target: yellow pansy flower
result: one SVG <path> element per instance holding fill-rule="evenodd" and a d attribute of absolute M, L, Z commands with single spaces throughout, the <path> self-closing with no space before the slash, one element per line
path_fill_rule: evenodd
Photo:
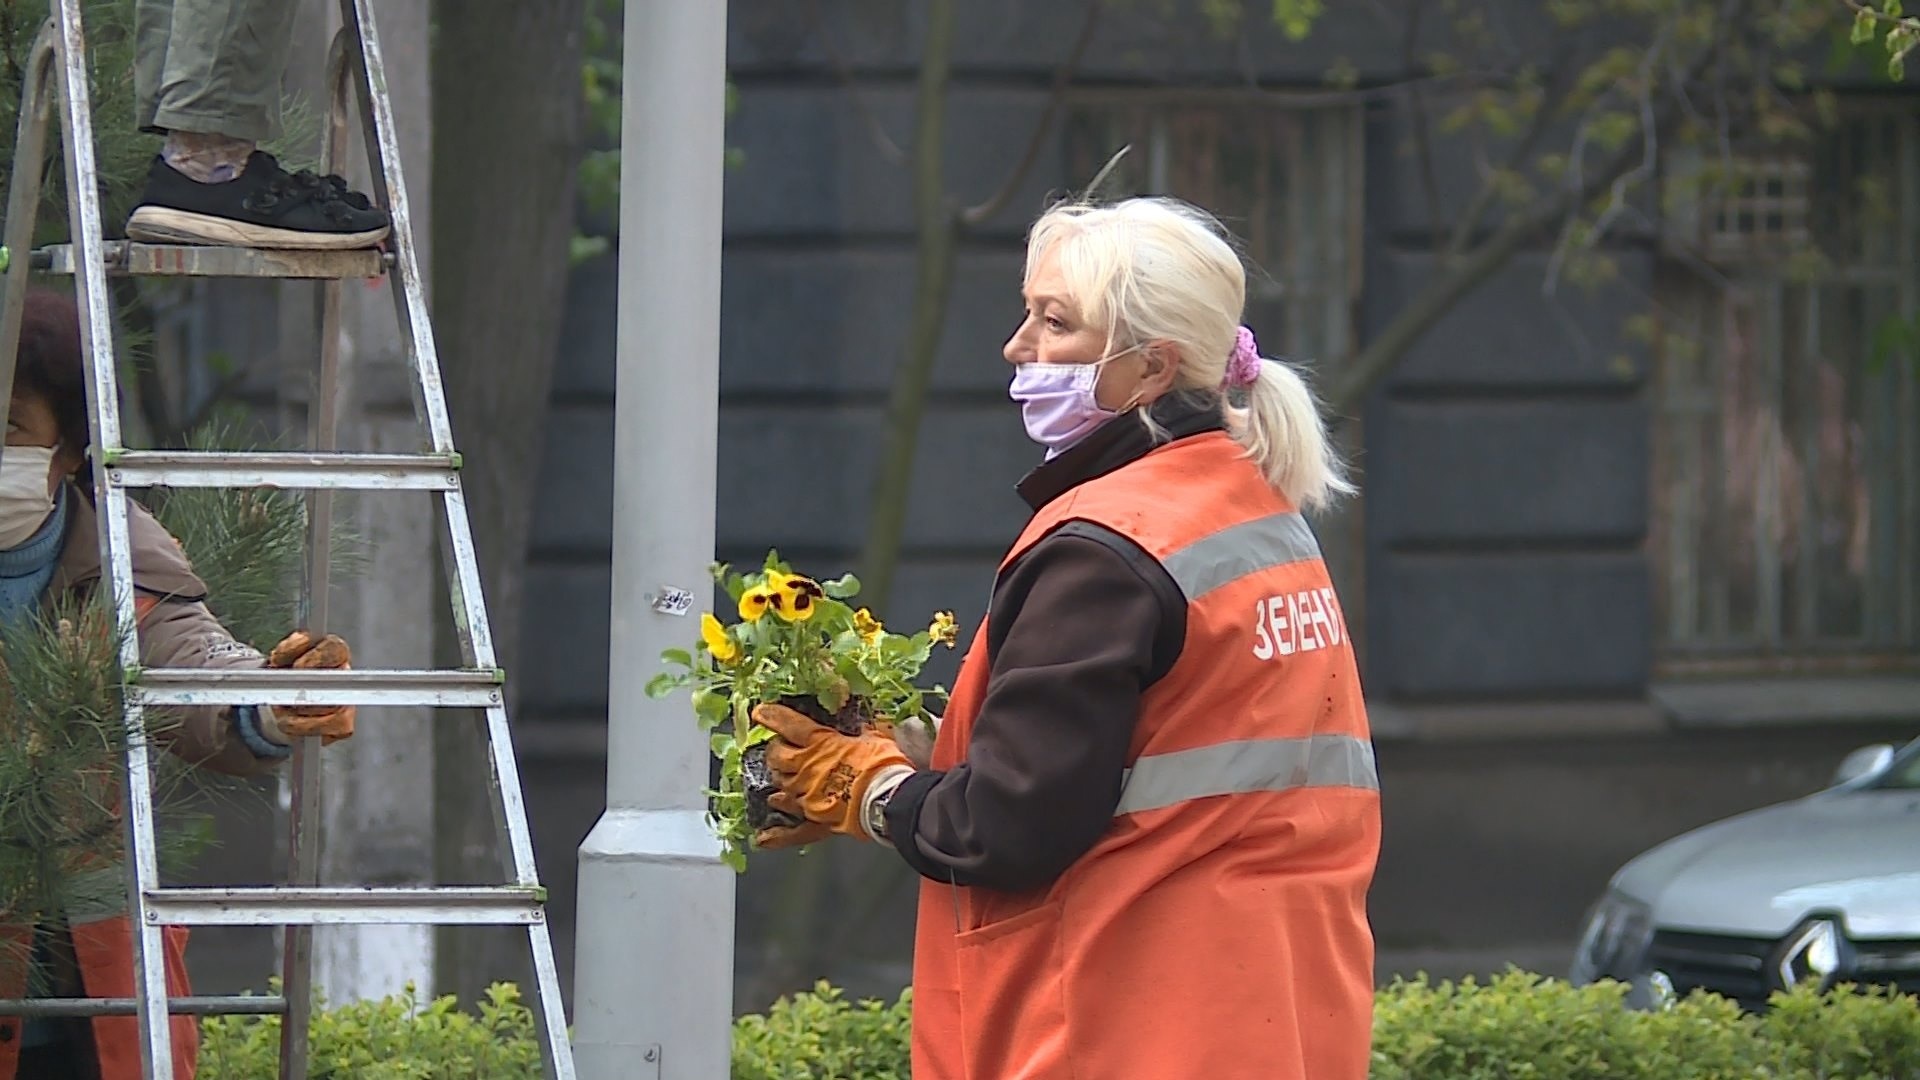
<path fill-rule="evenodd" d="M 741 596 L 738 607 L 739 613 L 742 619 L 749 622 L 757 621 L 771 609 L 775 600 L 775 591 L 765 585 L 749 587 Z"/>
<path fill-rule="evenodd" d="M 701 636 L 716 661 L 723 664 L 731 662 L 739 656 L 740 648 L 725 628 L 712 613 L 703 613 L 701 619 Z"/>
<path fill-rule="evenodd" d="M 873 617 L 869 609 L 863 607 L 856 611 L 853 618 L 853 628 L 857 635 L 869 645 L 877 643 L 885 633 L 883 624 Z"/>
<path fill-rule="evenodd" d="M 768 571 L 768 586 L 773 594 L 773 610 L 782 618 L 789 622 L 804 621 L 811 618 L 817 609 L 816 601 L 824 597 L 824 590 L 814 581 L 806 577 L 785 574 L 777 571 Z"/>
<path fill-rule="evenodd" d="M 933 640 L 952 648 L 957 640 L 957 622 L 952 612 L 936 612 L 929 626 L 929 633 Z"/>

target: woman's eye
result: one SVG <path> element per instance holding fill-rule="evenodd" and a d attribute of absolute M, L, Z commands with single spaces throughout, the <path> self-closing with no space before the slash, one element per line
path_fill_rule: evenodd
<path fill-rule="evenodd" d="M 1055 317 L 1048 317 L 1045 321 L 1045 325 L 1050 329 L 1056 332 L 1064 332 L 1067 328 L 1065 323 L 1061 320 Z"/>

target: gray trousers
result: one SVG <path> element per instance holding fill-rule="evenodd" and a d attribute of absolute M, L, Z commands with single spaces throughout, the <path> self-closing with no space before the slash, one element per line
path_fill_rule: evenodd
<path fill-rule="evenodd" d="M 141 130 L 215 134 L 258 142 L 279 134 L 281 81 L 287 62 L 296 0 L 138 0 L 136 8 L 136 119 Z"/>

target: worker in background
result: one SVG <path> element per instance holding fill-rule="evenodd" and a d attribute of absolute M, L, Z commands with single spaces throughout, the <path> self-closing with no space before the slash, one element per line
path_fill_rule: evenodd
<path fill-rule="evenodd" d="M 167 136 L 163 148 L 150 167 L 146 187 L 127 225 L 130 238 L 144 242 L 319 250 L 357 249 L 376 245 L 389 234 L 390 216 L 336 176 L 287 171 L 257 144 L 278 134 L 282 80 L 286 68 L 296 0 L 138 0 L 136 11 L 136 109 L 139 128 Z"/>
<path fill-rule="evenodd" d="M 87 452 L 90 440 L 78 312 L 69 298 L 35 290 L 26 299 L 4 450 L 0 455 L 0 622 L 11 626 L 36 617 L 54 597 L 85 596 L 103 587 Z M 177 543 L 149 513 L 135 504 L 129 522 L 141 664 L 152 667 L 345 669 L 351 664 L 348 645 L 336 636 L 289 635 L 267 656 L 230 636 L 205 605 L 206 591 Z M 0 948 L 32 953 L 24 974 L 17 964 L 0 965 L 0 997 L 134 997 L 132 926 L 125 913 L 124 868 L 114 864 L 90 871 L 116 886 L 102 890 L 113 901 L 97 909 L 64 911 L 36 926 L 8 926 L 11 913 L 0 911 Z M 328 743 L 353 735 L 354 707 L 199 706 L 180 710 L 161 738 L 167 751 L 218 773 L 245 777 L 271 770 L 289 757 L 294 738 L 318 736 Z M 142 1074 L 139 1030 L 133 1016 L 28 1020 L 0 1015 L 0 1080 L 139 1080 Z M 180 1080 L 194 1077 L 198 1037 L 197 1017 L 172 1017 L 173 1075 Z M 168 995 L 189 995 L 184 955 L 188 928 L 170 925 L 164 932 Z"/>
<path fill-rule="evenodd" d="M 782 788 L 770 804 L 809 820 L 758 837 L 765 848 L 808 841 L 826 830 L 889 844 L 922 878 L 915 961 L 912 1070 L 915 1080 L 1060 1080 L 1111 1076 L 1179 1080 L 1362 1080 L 1368 1074 L 1374 949 L 1365 906 L 1380 841 L 1379 784 L 1348 626 L 1304 513 L 1349 490 L 1306 384 L 1286 363 L 1262 358 L 1242 319 L 1247 275 L 1226 234 L 1207 214 L 1173 201 L 1136 199 L 1109 206 L 1065 204 L 1043 214 L 1029 235 L 1021 324 L 1003 349 L 1027 431 L 1047 457 L 1018 487 L 1035 514 L 1000 566 L 988 612 L 962 667 L 928 760 L 914 760 L 887 734 L 844 735 L 780 705 L 759 705 L 754 718 L 777 733 L 766 758 Z"/>

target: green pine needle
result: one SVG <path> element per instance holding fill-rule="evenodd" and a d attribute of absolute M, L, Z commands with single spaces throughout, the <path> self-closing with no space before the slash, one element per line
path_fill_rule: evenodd
<path fill-rule="evenodd" d="M 120 815 L 127 741 L 118 660 L 121 640 L 98 593 L 89 603 L 63 599 L 35 619 L 0 631 L 0 923 L 18 924 L 60 910 L 117 910 L 124 903 L 125 878 L 99 868 L 122 863 L 126 831 Z M 306 538 L 305 503 L 299 496 L 269 489 L 178 489 L 154 500 L 157 518 L 176 537 L 209 590 L 209 606 L 236 637 L 265 650 L 292 628 Z M 160 709 L 142 714 L 156 751 L 151 754 L 159 851 L 164 873 L 183 867 L 212 842 L 210 799 L 258 798 L 253 790 L 205 772 L 160 749 L 176 721 Z M 236 425 L 218 421 L 194 433 L 188 444 L 195 449 L 249 449 Z M 349 536 L 335 537 L 336 566 L 348 573 L 360 560 Z M 0 945 L 0 965 L 11 962 Z"/>

